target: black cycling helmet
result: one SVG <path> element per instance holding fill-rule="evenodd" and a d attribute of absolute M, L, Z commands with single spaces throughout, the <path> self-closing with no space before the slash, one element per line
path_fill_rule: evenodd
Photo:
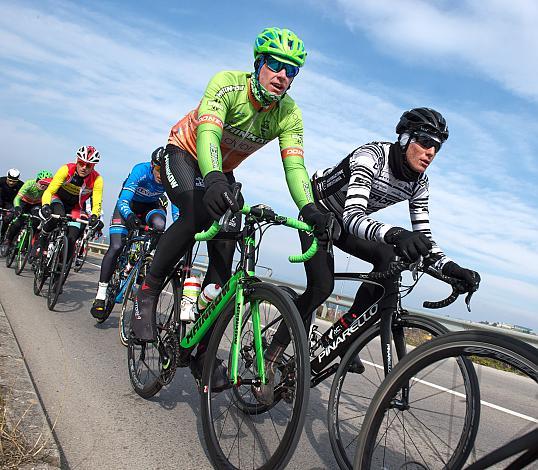
<path fill-rule="evenodd" d="M 449 135 L 449 131 L 444 117 L 432 108 L 422 108 L 414 108 L 403 113 L 396 127 L 396 133 L 399 135 L 407 132 L 411 133 L 417 131 L 421 131 L 432 134 L 440 138 L 442 142 L 446 141 Z"/>
<path fill-rule="evenodd" d="M 154 150 L 151 156 L 151 162 L 155 167 L 155 165 L 160 166 L 165 151 L 164 147 L 158 147 L 158 148 Z"/>

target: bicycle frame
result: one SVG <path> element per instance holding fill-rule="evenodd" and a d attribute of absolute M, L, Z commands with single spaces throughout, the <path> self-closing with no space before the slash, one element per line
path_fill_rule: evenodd
<path fill-rule="evenodd" d="M 260 281 L 255 276 L 255 227 L 252 219 L 247 216 L 244 229 L 239 237 L 244 247 L 238 269 L 223 287 L 221 292 L 206 308 L 180 342 L 180 348 L 188 350 L 193 349 L 203 338 L 219 316 L 228 306 L 235 295 L 234 310 L 234 326 L 230 375 L 230 379 L 234 385 L 238 385 L 238 363 L 244 308 L 244 299 L 249 283 Z M 259 308 L 258 304 L 253 304 L 251 311 L 254 331 L 254 340 L 258 370 L 262 383 L 266 382 Z"/>
<path fill-rule="evenodd" d="M 144 260 L 145 254 L 149 249 L 151 242 L 151 238 L 146 235 L 142 235 L 140 236 L 136 236 L 128 239 L 118 261 L 118 266 L 123 258 L 123 264 L 126 265 L 128 261 L 129 251 L 134 244 L 143 242 L 144 248 L 143 246 L 142 252 L 144 256 L 138 256 L 137 261 L 125 279 L 122 280 L 120 284 L 120 288 L 117 294 L 116 293 L 115 303 L 121 303 L 126 289 L 132 276 L 137 275 Z"/>

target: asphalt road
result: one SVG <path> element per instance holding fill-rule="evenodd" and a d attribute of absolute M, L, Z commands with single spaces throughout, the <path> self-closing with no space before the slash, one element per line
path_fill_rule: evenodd
<path fill-rule="evenodd" d="M 97 325 L 88 312 L 95 293 L 98 273 L 98 258 L 91 258 L 79 274 L 71 272 L 54 312 L 47 310 L 45 297 L 35 297 L 32 291 L 33 274 L 26 269 L 20 277 L 0 264 L 0 299 L 15 332 L 48 417 L 54 425 L 54 433 L 61 447 L 64 469 L 177 469 L 200 469 L 211 468 L 204 448 L 199 396 L 189 369 L 178 369 L 174 382 L 150 400 L 144 400 L 132 391 L 127 370 L 126 351 L 117 338 L 118 306 L 104 325 Z M 313 469 L 338 468 L 330 447 L 326 422 L 327 404 L 331 384 L 330 379 L 311 390 L 309 410 L 301 440 L 288 468 Z M 480 374 L 488 384 L 487 400 L 509 410 L 504 411 L 485 406 L 489 423 L 513 426 L 537 424 L 510 413 L 512 409 L 536 420 L 537 391 L 528 382 L 499 371 L 485 371 Z M 498 436 L 491 426 L 485 431 L 486 441 L 482 445 L 486 448 L 498 442 Z M 514 400 L 505 394 L 507 390 L 514 394 Z M 512 385 L 507 385 L 507 380 L 516 380 Z"/>

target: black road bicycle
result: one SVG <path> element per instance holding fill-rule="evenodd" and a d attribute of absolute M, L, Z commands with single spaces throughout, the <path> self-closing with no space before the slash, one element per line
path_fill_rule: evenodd
<path fill-rule="evenodd" d="M 162 232 L 155 230 L 148 226 L 144 226 L 130 232 L 117 262 L 115 269 L 108 286 L 105 303 L 105 317 L 97 322 L 104 322 L 113 309 L 115 303 L 122 303 L 118 326 L 120 342 L 127 347 L 131 324 L 131 320 L 134 298 L 139 287 L 143 282 L 153 259 L 153 251 Z"/>
<path fill-rule="evenodd" d="M 519 470 L 538 460 L 538 417 L 536 413 L 538 390 L 538 349 L 515 338 L 494 331 L 469 331 L 448 333 L 417 348 L 400 361 L 378 390 L 372 400 L 361 427 L 353 468 L 363 470 L 380 468 L 409 469 L 461 469 L 474 470 L 494 467 Z M 446 399 L 446 391 L 435 388 L 440 371 L 450 370 L 461 356 L 496 363 L 496 369 L 479 365 L 481 394 L 495 396 L 502 401 L 502 407 L 492 403 L 489 397 L 477 404 L 484 409 L 473 426 L 483 428 L 488 443 L 469 441 L 466 446 L 475 447 L 469 459 L 461 459 L 456 463 L 448 462 L 445 453 L 437 447 L 436 426 L 425 426 L 424 417 L 437 414 L 437 403 Z"/>
<path fill-rule="evenodd" d="M 16 261 L 15 272 L 17 275 L 21 274 L 33 251 L 36 235 L 33 226 L 36 219 L 39 221 L 39 217 L 31 214 L 23 213 L 21 216 L 23 223 L 16 237 L 14 242 L 7 251 L 6 256 L 6 266 L 9 267 Z"/>
<path fill-rule="evenodd" d="M 145 398 L 151 397 L 172 380 L 176 369 L 190 364 L 192 351 L 206 334 L 211 334 L 201 376 L 197 378 L 201 395 L 202 421 L 205 439 L 211 461 L 215 468 L 259 468 L 270 469 L 285 468 L 298 442 L 306 414 L 309 386 L 308 350 L 305 330 L 295 306 L 288 295 L 276 286 L 262 281 L 254 275 L 259 246 L 256 242 L 257 228 L 269 225 L 282 225 L 310 231 L 311 227 L 295 219 L 279 216 L 266 206 L 246 206 L 241 210 L 245 216 L 244 225 L 237 238 L 241 256 L 235 272 L 217 297 L 203 311 L 188 330 L 186 322 L 180 321 L 180 306 L 184 282 L 190 271 L 190 255 L 183 259 L 168 277 L 157 308 L 158 338 L 156 342 L 139 342 L 130 337 L 128 347 L 128 363 L 131 382 L 136 393 Z M 257 401 L 252 389 L 267 382 L 264 350 L 271 341 L 274 329 L 265 327 L 269 324 L 276 328 L 284 324 L 292 339 L 286 351 L 286 363 L 278 377 L 280 396 L 279 403 L 269 411 Z M 217 387 L 213 378 L 213 370 L 223 364 L 227 367 L 229 383 L 226 387 Z M 290 257 L 290 261 L 301 262 L 312 256 L 318 247 L 316 241 L 305 255 Z M 205 234 L 196 236 L 197 241 L 209 239 L 220 230 L 217 223 Z"/>
<path fill-rule="evenodd" d="M 74 218 L 69 215 L 62 216 L 54 214 L 50 217 L 58 219 L 59 223 L 49 236 L 48 248 L 45 254 L 41 251 L 36 259 L 34 277 L 34 294 L 39 295 L 48 277 L 47 306 L 49 310 L 53 310 L 62 291 L 63 287 L 71 266 L 72 259 L 68 259 L 68 240 L 67 236 L 69 223 L 77 223 L 86 224 L 89 222 L 85 219 Z"/>
<path fill-rule="evenodd" d="M 78 238 L 75 245 L 73 256 L 73 270 L 78 273 L 82 268 L 87 258 L 89 242 L 93 240 L 95 236 L 95 230 L 87 226 L 86 226 L 82 237 Z"/>
<path fill-rule="evenodd" d="M 409 349 L 436 336 L 445 334 L 448 330 L 438 322 L 423 315 L 411 314 L 401 307 L 401 298 L 413 290 L 424 272 L 452 286 L 452 292 L 446 299 L 436 302 L 424 302 L 425 308 L 441 308 L 453 303 L 461 294 L 466 293 L 466 288 L 460 281 L 441 275 L 421 261 L 407 264 L 396 257 L 387 272 L 377 273 L 335 273 L 335 279 L 365 282 L 378 286 L 380 294 L 378 300 L 362 313 L 354 312 L 345 314 L 322 334 L 313 320 L 309 334 L 311 381 L 311 388 L 334 374 L 328 404 L 328 425 L 330 442 L 339 467 L 347 469 L 352 467 L 358 433 L 365 413 L 375 392 L 395 363 L 403 357 Z M 460 416 L 460 428 L 448 428 L 448 422 L 436 418 L 439 429 L 437 445 L 457 449 L 454 453 L 459 455 L 461 448 L 472 436 L 474 429 L 472 424 L 478 417 L 476 403 L 479 397 L 474 369 L 471 362 L 465 358 L 459 358 L 449 378 L 444 379 L 445 386 L 459 392 L 457 404 L 446 401 L 439 409 Z M 396 310 L 382 317 L 378 311 L 378 305 L 384 294 L 384 289 L 379 280 L 386 277 L 400 274 L 398 300 Z M 412 271 L 413 283 L 407 287 L 402 285 L 401 273 L 406 270 Z M 471 294 L 467 294 L 466 301 L 469 309 Z M 460 457 L 450 454 L 455 461 Z"/>

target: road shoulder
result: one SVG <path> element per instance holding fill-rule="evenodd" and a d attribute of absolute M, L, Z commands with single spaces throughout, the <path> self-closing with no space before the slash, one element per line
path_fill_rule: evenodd
<path fill-rule="evenodd" d="M 6 409 L 6 418 L 11 427 L 16 426 L 29 444 L 34 447 L 35 458 L 46 463 L 36 468 L 60 468 L 60 452 L 31 377 L 18 343 L 3 307 L 0 302 L 0 392 L 4 398 Z"/>

